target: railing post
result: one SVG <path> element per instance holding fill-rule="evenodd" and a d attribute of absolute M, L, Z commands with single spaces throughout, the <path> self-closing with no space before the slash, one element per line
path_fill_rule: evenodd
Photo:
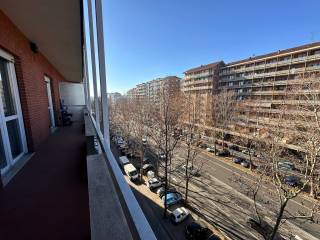
<path fill-rule="evenodd" d="M 85 103 L 87 108 L 91 113 L 90 95 L 90 90 L 88 74 L 88 66 L 87 61 L 88 63 L 86 48 L 86 36 L 85 36 L 84 37 L 84 46 L 83 50 L 84 68 L 83 85 L 84 85 Z M 85 34 L 85 32 L 84 31 L 84 36 Z"/>
<path fill-rule="evenodd" d="M 102 107 L 103 131 L 103 135 L 106 142 L 108 146 L 110 145 L 109 126 L 108 100 L 107 94 L 106 75 L 105 53 L 104 39 L 103 22 L 103 14 L 102 1 L 100 0 L 96 0 L 95 2 L 96 16 L 97 38 L 98 45 L 99 67 L 100 82 L 101 92 Z"/>
<path fill-rule="evenodd" d="M 92 68 L 92 73 L 94 89 L 94 94 L 95 112 L 95 116 L 97 128 L 100 132 L 100 114 L 98 94 L 97 83 L 96 71 L 96 67 L 95 50 L 96 50 L 94 40 L 94 33 L 93 20 L 92 5 L 92 1 L 90 0 L 88 0 L 88 11 L 90 39 L 91 60 Z"/>

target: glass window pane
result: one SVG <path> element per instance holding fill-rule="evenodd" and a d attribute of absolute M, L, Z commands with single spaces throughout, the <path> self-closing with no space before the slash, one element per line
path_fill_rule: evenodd
<path fill-rule="evenodd" d="M 9 116 L 14 115 L 16 114 L 16 110 L 14 102 L 14 95 L 12 91 L 12 87 L 11 87 L 9 78 L 8 69 L 8 63 L 5 59 L 1 58 L 0 59 L 0 94 L 2 99 L 5 116 Z"/>
<path fill-rule="evenodd" d="M 6 167 L 7 165 L 5 154 L 3 144 L 1 132 L 0 133 L 0 169 L 2 169 Z"/>
<path fill-rule="evenodd" d="M 17 157 L 23 151 L 22 147 L 21 138 L 19 127 L 19 124 L 17 119 L 15 119 L 8 122 L 7 123 L 7 129 L 9 137 L 11 149 L 12 157 L 13 159 Z"/>

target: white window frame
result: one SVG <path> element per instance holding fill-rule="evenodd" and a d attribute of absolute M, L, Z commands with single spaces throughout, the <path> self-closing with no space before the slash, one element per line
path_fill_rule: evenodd
<path fill-rule="evenodd" d="M 14 102 L 16 109 L 16 115 L 12 116 L 5 117 L 2 106 L 2 101 L 0 98 L 1 112 L 1 116 L 0 116 L 2 124 L 1 129 L 1 134 L 6 160 L 7 165 L 0 171 L 1 174 L 4 174 L 24 156 L 28 152 L 25 131 L 24 123 L 23 119 L 20 99 L 15 69 L 14 62 L 14 57 L 10 54 L 0 49 L 0 57 L 8 61 L 8 72 L 10 84 L 12 91 Z M 17 156 L 13 159 L 11 152 L 11 149 L 9 137 L 6 125 L 6 123 L 13 119 L 17 119 L 19 124 L 19 128 L 21 140 L 22 148 L 22 152 Z"/>

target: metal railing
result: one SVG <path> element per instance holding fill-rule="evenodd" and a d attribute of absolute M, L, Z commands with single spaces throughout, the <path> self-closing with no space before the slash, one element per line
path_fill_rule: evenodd
<path fill-rule="evenodd" d="M 100 142 L 103 151 L 105 155 L 105 159 L 110 167 L 110 171 L 114 178 L 121 195 L 122 199 L 123 199 L 130 216 L 129 216 L 132 221 L 137 232 L 141 240 L 155 240 L 157 239 L 146 218 L 140 206 L 128 184 L 125 179 L 116 159 L 115 158 L 111 150 L 109 145 L 99 129 L 97 129 L 96 121 L 93 116 L 89 114 L 93 125 Z"/>

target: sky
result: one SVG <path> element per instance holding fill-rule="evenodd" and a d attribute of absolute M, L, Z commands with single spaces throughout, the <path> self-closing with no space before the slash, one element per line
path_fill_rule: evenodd
<path fill-rule="evenodd" d="M 137 84 L 168 75 L 174 75 L 182 77 L 185 70 L 204 64 L 222 60 L 226 63 L 237 60 L 313 42 L 320 41 L 320 0 L 314 0 L 189 0 L 104 0 L 103 4 L 104 16 L 104 31 L 107 69 L 107 84 L 108 92 L 118 92 L 123 93 Z"/>

